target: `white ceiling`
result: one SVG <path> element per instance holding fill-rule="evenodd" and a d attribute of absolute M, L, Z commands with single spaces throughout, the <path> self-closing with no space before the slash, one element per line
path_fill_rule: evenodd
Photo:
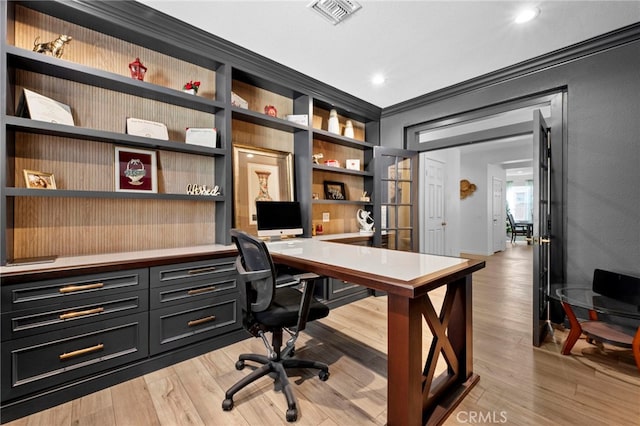
<path fill-rule="evenodd" d="M 140 0 L 145 4 L 328 84 L 383 108 L 558 49 L 633 23 L 640 21 L 640 1 L 431 1 L 425 0 L 403 1 L 359 0 L 362 8 L 336 27 L 307 7 L 311 0 L 272 1 L 174 0 Z M 514 14 L 524 5 L 537 5 L 541 12 L 537 19 L 523 26 L 513 23 Z M 376 73 L 386 74 L 386 83 L 374 88 L 369 79 Z"/>

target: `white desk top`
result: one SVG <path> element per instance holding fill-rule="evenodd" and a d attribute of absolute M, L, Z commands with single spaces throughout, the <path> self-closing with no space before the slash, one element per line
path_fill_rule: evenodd
<path fill-rule="evenodd" d="M 425 275 L 431 274 L 446 268 L 467 262 L 466 259 L 439 256 L 353 245 L 301 238 L 289 240 L 289 242 L 269 242 L 267 245 L 271 253 L 278 253 L 314 262 L 318 262 L 338 267 L 356 270 L 367 273 L 407 281 L 411 281 Z"/>
<path fill-rule="evenodd" d="M 266 243 L 273 257 L 280 255 L 289 257 L 294 263 L 301 260 L 310 264 L 321 264 L 327 267 L 323 272 L 327 275 L 343 278 L 338 271 L 342 271 L 353 282 L 365 285 L 373 281 L 391 283 L 397 286 L 407 284 L 407 288 L 414 287 L 430 276 L 454 269 L 463 268 L 477 262 L 459 258 L 439 256 L 369 247 L 359 246 L 309 239 L 300 238 L 286 241 Z"/>

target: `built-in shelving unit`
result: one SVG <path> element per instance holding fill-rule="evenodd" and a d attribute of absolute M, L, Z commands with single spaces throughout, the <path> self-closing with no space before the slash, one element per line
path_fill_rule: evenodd
<path fill-rule="evenodd" d="M 0 93 L 0 261 L 3 276 L 2 359 L 2 421 L 51 406 L 224 345 L 243 337 L 229 229 L 243 225 L 234 219 L 239 213 L 247 216 L 247 204 L 234 195 L 243 171 L 234 170 L 235 146 L 282 153 L 292 157 L 292 197 L 302 203 L 305 235 L 309 237 L 325 211 L 332 217 L 324 226 L 324 234 L 357 233 L 356 210 L 373 209 L 374 201 L 359 201 L 363 191 L 373 194 L 373 149 L 379 145 L 379 108 L 134 1 L 0 1 L 0 66 L 3 76 Z M 116 190 L 115 147 L 154 152 L 157 162 L 157 192 L 124 192 Z M 30 119 L 18 112 L 24 88 L 71 107 L 74 126 Z M 125 128 L 128 117 L 166 124 L 169 140 L 130 135 Z M 215 148 L 185 143 L 187 127 L 216 128 L 218 138 Z M 60 58 L 32 51 L 36 39 L 47 43 L 62 34 L 73 36 Z M 23 176 L 23 169 L 54 174 L 57 189 L 28 189 Z M 325 297 L 341 304 L 364 292 L 346 283 L 330 283 Z M 334 108 L 343 127 L 347 119 L 354 123 L 354 138 L 328 132 L 327 117 Z M 347 159 L 359 159 L 360 171 L 312 163 L 317 151 L 344 164 Z M 344 182 L 347 200 L 324 200 L 323 180 Z M 58 355 L 87 345 L 92 355 L 66 363 Z M 220 187 L 220 195 L 188 195 L 188 184 Z M 143 82 L 131 77 L 128 64 L 138 58 L 148 69 Z M 42 322 L 26 331 L 15 325 L 24 318 L 58 318 Z M 24 363 L 20 357 L 37 345 L 42 363 Z M 207 321 L 193 328 L 181 319 L 199 311 Z M 190 80 L 202 82 L 197 95 L 183 93 L 182 86 Z M 164 302 L 161 295 L 179 293 L 195 288 L 193 295 Z M 9 266 L 9 260 L 38 258 L 43 264 Z M 80 313 L 72 323 L 59 319 L 61 309 Z M 247 100 L 247 109 L 233 105 L 232 93 Z M 307 115 L 307 124 L 286 120 L 291 115 Z M 58 290 L 70 283 L 79 284 L 73 293 Z M 181 271 L 176 281 L 161 278 Z M 85 315 L 87 303 L 94 313 Z"/>

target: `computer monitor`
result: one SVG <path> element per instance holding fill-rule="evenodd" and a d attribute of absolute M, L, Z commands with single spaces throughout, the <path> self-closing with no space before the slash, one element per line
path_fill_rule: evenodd
<path fill-rule="evenodd" d="M 270 237 L 273 239 L 279 239 L 283 237 L 295 236 L 303 233 L 301 211 L 299 202 L 293 201 L 256 201 L 257 228 L 259 237 Z"/>

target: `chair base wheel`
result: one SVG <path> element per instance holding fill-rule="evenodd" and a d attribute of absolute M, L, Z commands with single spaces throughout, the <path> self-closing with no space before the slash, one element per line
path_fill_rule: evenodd
<path fill-rule="evenodd" d="M 240 360 L 235 363 L 235 368 L 238 370 L 243 370 L 245 366 L 245 362 L 242 360 Z"/>
<path fill-rule="evenodd" d="M 287 422 L 295 422 L 297 419 L 297 410 L 295 409 L 288 409 L 286 413 L 286 418 Z"/>
<path fill-rule="evenodd" d="M 234 404 L 232 399 L 225 399 L 224 401 L 223 399 L 222 407 L 224 411 L 229 411 L 233 408 Z"/>
<path fill-rule="evenodd" d="M 329 371 L 325 371 L 321 370 L 318 375 L 321 381 L 327 381 L 330 375 Z"/>

